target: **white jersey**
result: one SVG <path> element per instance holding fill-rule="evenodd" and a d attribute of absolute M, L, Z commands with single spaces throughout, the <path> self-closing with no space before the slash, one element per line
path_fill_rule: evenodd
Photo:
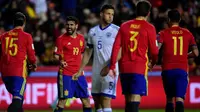
<path fill-rule="evenodd" d="M 98 25 L 90 29 L 89 34 L 88 40 L 88 44 L 93 46 L 94 52 L 93 64 L 92 71 L 93 75 L 100 75 L 100 73 L 103 67 L 104 67 L 108 64 L 111 57 L 113 45 L 117 34 L 119 29 L 119 27 L 113 24 L 110 24 L 110 25 L 103 29 Z M 116 64 L 116 69 L 118 72 L 118 64 Z"/>

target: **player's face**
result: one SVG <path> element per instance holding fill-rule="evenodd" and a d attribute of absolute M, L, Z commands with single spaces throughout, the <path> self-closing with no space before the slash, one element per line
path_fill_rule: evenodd
<path fill-rule="evenodd" d="M 103 21 L 107 24 L 108 24 L 112 23 L 114 15 L 114 10 L 112 9 L 106 9 L 108 10 L 103 10 L 105 11 L 100 14 L 100 15 Z"/>
<path fill-rule="evenodd" d="M 67 21 L 66 26 L 66 30 L 68 35 L 73 35 L 76 31 L 78 27 L 78 23 L 77 25 L 74 21 Z"/>

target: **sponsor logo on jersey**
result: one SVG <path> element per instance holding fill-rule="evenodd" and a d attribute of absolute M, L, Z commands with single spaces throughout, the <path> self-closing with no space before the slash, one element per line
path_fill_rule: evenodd
<path fill-rule="evenodd" d="M 112 34 L 109 32 L 106 33 L 107 38 L 111 37 Z"/>

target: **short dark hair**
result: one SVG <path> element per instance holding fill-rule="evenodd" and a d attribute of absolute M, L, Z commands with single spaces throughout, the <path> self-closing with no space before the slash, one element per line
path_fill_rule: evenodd
<path fill-rule="evenodd" d="M 14 26 L 14 27 L 19 26 L 23 26 L 26 20 L 26 18 L 24 14 L 20 12 L 16 12 L 18 13 L 15 13 L 13 22 Z"/>
<path fill-rule="evenodd" d="M 75 16 L 67 16 L 66 21 L 66 22 L 69 21 L 74 21 L 76 25 L 77 24 L 79 23 L 78 17 L 77 19 Z"/>
<path fill-rule="evenodd" d="M 113 9 L 114 11 L 114 7 L 113 6 L 109 4 L 106 4 L 102 6 L 100 12 L 103 12 L 108 9 Z"/>
<path fill-rule="evenodd" d="M 174 10 L 170 10 L 168 13 L 168 17 L 170 20 L 170 22 L 175 22 L 179 23 L 181 18 L 181 16 L 178 10 L 172 9 Z"/>
<path fill-rule="evenodd" d="M 151 9 L 151 5 L 149 1 L 145 0 L 142 0 L 138 2 L 136 6 L 136 16 L 141 16 L 146 17 L 150 11 Z"/>

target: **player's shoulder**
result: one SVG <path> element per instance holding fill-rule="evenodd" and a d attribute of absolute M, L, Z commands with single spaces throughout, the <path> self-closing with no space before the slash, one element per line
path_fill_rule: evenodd
<path fill-rule="evenodd" d="M 82 34 L 78 33 L 77 32 L 77 37 L 81 38 L 79 39 L 84 39 L 84 36 Z"/>
<path fill-rule="evenodd" d="M 32 38 L 32 35 L 30 33 L 26 32 L 23 31 L 23 35 L 29 38 Z"/>
<path fill-rule="evenodd" d="M 122 23 L 120 27 L 121 28 L 126 27 L 126 26 L 131 24 L 133 21 L 134 20 L 129 20 L 127 21 Z"/>
<path fill-rule="evenodd" d="M 113 29 L 118 31 L 120 27 L 114 24 L 112 24 L 109 26 Z"/>
<path fill-rule="evenodd" d="M 146 27 L 147 29 L 152 28 L 150 29 L 155 29 L 155 26 L 151 23 L 147 21 L 144 21 L 144 23 L 143 27 Z"/>
<path fill-rule="evenodd" d="M 187 28 L 180 27 L 181 30 L 185 33 L 192 34 Z"/>
<path fill-rule="evenodd" d="M 1 34 L 0 37 L 1 38 L 8 34 L 8 32 L 5 32 Z"/>
<path fill-rule="evenodd" d="M 65 34 L 66 33 L 62 34 L 58 37 L 56 38 L 57 42 L 58 40 L 62 40 L 65 36 Z"/>
<path fill-rule="evenodd" d="M 95 29 L 96 31 L 99 27 L 99 25 L 97 25 L 95 26 L 91 28 L 90 27 L 89 33 L 95 32 Z"/>

